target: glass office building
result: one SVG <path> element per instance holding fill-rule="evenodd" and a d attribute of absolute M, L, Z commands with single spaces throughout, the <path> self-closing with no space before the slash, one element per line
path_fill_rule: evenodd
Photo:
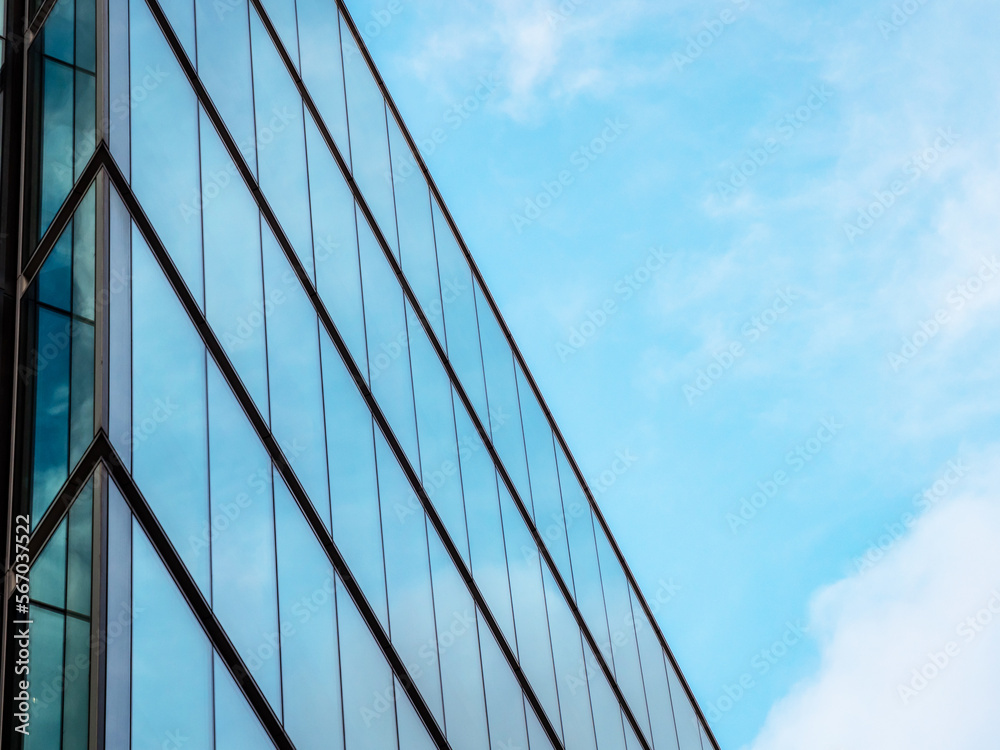
<path fill-rule="evenodd" d="M 309 749 L 718 750 L 663 637 L 415 147 L 343 4 L 329 0 L 5 0 L 2 77 L 2 404 L 6 535 L 2 704 L 4 748 L 174 750 Z"/>

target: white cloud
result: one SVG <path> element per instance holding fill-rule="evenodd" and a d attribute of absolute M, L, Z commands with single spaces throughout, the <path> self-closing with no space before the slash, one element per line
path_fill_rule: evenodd
<path fill-rule="evenodd" d="M 873 568 L 845 579 L 819 591 L 811 604 L 811 632 L 820 641 L 821 663 L 815 675 L 797 685 L 773 707 L 761 732 L 749 747 L 753 750 L 848 750 L 877 747 L 881 750 L 977 750 L 998 745 L 1000 714 L 996 709 L 996 697 L 1000 692 L 1000 550 L 1000 475 L 996 451 L 979 465 L 989 473 L 977 490 L 933 509 Z M 979 615 L 980 623 L 967 622 Z"/>

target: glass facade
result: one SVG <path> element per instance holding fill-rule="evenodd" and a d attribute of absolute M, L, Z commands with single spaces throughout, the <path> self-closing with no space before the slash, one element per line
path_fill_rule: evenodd
<path fill-rule="evenodd" d="M 324 0 L 6 0 L 4 37 L 2 202 L 4 415 L 12 424 L 11 525 L 5 563 L 14 583 L 5 602 L 4 746 L 30 748 L 415 748 L 712 750 L 716 744 L 435 186 L 430 180 L 342 2 Z M 21 658 L 20 630 L 31 631 Z"/>

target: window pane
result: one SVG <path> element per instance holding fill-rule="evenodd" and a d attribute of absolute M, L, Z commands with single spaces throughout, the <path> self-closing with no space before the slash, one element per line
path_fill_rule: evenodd
<path fill-rule="evenodd" d="M 447 339 L 447 351 L 449 359 L 473 406 L 484 424 L 489 425 L 483 367 L 472 275 L 464 255 L 439 206 L 435 200 L 434 207 L 434 224 Z"/>
<path fill-rule="evenodd" d="M 48 686 L 55 694 L 55 699 L 35 701 L 30 710 L 30 732 L 24 739 L 24 750 L 50 750 L 59 746 L 62 729 L 62 708 L 61 691 L 56 691 L 54 687 L 62 679 L 65 623 L 65 616 L 36 606 L 30 606 L 30 617 L 32 624 L 29 651 L 31 682 L 37 686 Z"/>
<path fill-rule="evenodd" d="M 396 680 L 395 687 L 397 698 L 396 707 L 400 750 L 435 750 L 437 746 L 432 740 L 408 698 L 402 691 L 400 684 Z"/>
<path fill-rule="evenodd" d="M 274 746 L 230 674 L 219 657 L 215 654 L 214 663 L 215 736 L 215 750 L 267 750 Z"/>
<path fill-rule="evenodd" d="M 66 568 L 68 525 L 68 519 L 64 519 L 59 525 L 31 568 L 29 580 L 29 594 L 32 601 L 43 603 L 58 609 L 64 609 L 66 598 Z"/>
<path fill-rule="evenodd" d="M 211 547 L 213 608 L 261 689 L 280 717 L 281 713 L 281 688 L 278 658 L 263 658 L 265 648 L 274 649 L 278 631 L 278 609 L 275 552 L 275 535 L 272 508 L 270 459 L 252 429 L 249 421 L 213 362 L 208 369 L 211 524 L 193 544 Z"/>
<path fill-rule="evenodd" d="M 295 0 L 261 0 L 264 9 L 276 30 L 284 48 L 288 53 L 294 64 L 298 66 L 298 44 L 296 24 L 296 5 Z"/>
<path fill-rule="evenodd" d="M 198 37 L 200 41 L 198 53 L 198 74 L 254 174 L 257 170 L 256 142 L 250 48 L 248 8 L 247 0 L 195 0 Z M 225 176 L 230 180 L 240 180 L 234 167 Z M 212 172 L 203 172 L 203 180 L 211 180 Z"/>
<path fill-rule="evenodd" d="M 393 750 L 397 747 L 394 703 L 395 705 L 394 682 L 389 666 L 352 601 L 342 587 L 338 587 L 338 621 L 340 637 L 346 746 L 347 750 L 375 748 Z"/>
<path fill-rule="evenodd" d="M 196 60 L 194 0 L 159 0 L 162 9 L 175 33 L 178 37 L 187 55 L 194 64 Z"/>
<path fill-rule="evenodd" d="M 321 517 L 329 526 L 330 512 L 325 436 L 323 421 L 323 398 L 316 313 L 269 228 L 265 224 L 263 231 L 265 298 L 269 303 L 267 314 L 267 346 L 270 386 L 272 431 Z"/>
<path fill-rule="evenodd" d="M 513 601 L 519 660 L 552 724 L 560 734 L 561 723 L 545 598 L 541 576 L 540 559 L 537 555 L 531 556 L 524 551 L 537 549 L 505 486 L 500 484 L 500 493 L 503 527 L 509 557 L 510 585 Z"/>
<path fill-rule="evenodd" d="M 265 339 L 265 306 L 261 259 L 259 209 L 207 116 L 201 112 L 202 199 L 201 203 L 205 254 L 206 317 L 221 341 L 226 352 L 262 414 L 268 415 L 267 362 Z"/>
<path fill-rule="evenodd" d="M 324 388 L 331 482 L 334 538 L 349 567 L 361 586 L 366 597 L 386 628 L 388 624 L 380 509 L 376 477 L 372 416 L 332 342 L 324 331 L 322 337 Z"/>
<path fill-rule="evenodd" d="M 130 0 L 130 58 L 133 88 L 141 87 L 150 70 L 156 71 L 159 82 L 155 88 L 151 88 L 141 107 L 131 109 L 132 187 L 161 240 L 173 259 L 195 299 L 203 303 L 202 252 L 202 230 L 199 211 L 200 193 L 198 123 L 198 107 L 195 96 L 143 0 Z"/>
<path fill-rule="evenodd" d="M 255 10 L 251 15 L 251 35 L 254 65 L 253 76 L 258 145 L 259 182 L 297 256 L 311 278 L 315 281 L 311 232 L 302 102 Z"/>
<path fill-rule="evenodd" d="M 159 747 L 171 737 L 182 736 L 189 738 L 184 747 L 189 750 L 212 750 L 212 651 L 207 638 L 136 521 L 133 527 L 133 605 L 137 615 L 132 625 L 132 744 L 133 748 Z"/>
<path fill-rule="evenodd" d="M 525 721 L 525 701 L 521 688 L 499 646 L 489 629 L 483 626 L 480 631 L 483 671 L 488 712 L 491 747 L 499 750 L 521 748 L 526 748 L 528 742 Z"/>
<path fill-rule="evenodd" d="M 130 438 L 132 387 L 131 272 L 131 220 L 123 203 L 116 190 L 111 187 L 109 236 L 110 258 L 108 296 L 104 306 L 109 318 L 109 401 L 110 439 L 127 468 L 131 470 L 131 443 Z"/>
<path fill-rule="evenodd" d="M 342 22 L 342 39 L 353 174 L 384 235 L 398 257 L 395 216 L 387 132 L 385 102 L 368 66 L 349 28 Z"/>
<path fill-rule="evenodd" d="M 370 383 L 374 394 L 412 464 L 419 466 L 410 365 L 407 323 L 405 318 L 403 293 L 382 250 L 363 217 L 359 215 L 359 242 L 365 303 L 365 318 L 369 355 Z"/>
<path fill-rule="evenodd" d="M 590 693 L 598 747 L 602 750 L 619 750 L 625 746 L 625 740 L 621 708 L 592 650 L 585 642 L 584 646 L 586 671 Z"/>
<path fill-rule="evenodd" d="M 699 723 L 694 709 L 675 671 L 669 662 L 666 662 L 670 691 L 680 750 L 702 750 Z"/>
<path fill-rule="evenodd" d="M 141 490 L 203 592 L 209 594 L 209 556 L 207 548 L 191 544 L 191 540 L 200 538 L 210 520 L 208 498 L 206 368 L 204 347 L 140 233 L 133 231 L 133 474 Z"/>
<path fill-rule="evenodd" d="M 83 488 L 71 507 L 68 516 L 66 583 L 66 597 L 65 608 L 76 613 L 89 616 L 91 603 L 91 592 L 92 566 L 91 561 L 94 487 L 92 478 Z"/>
<path fill-rule="evenodd" d="M 476 445 L 471 435 L 464 436 L 465 444 L 457 441 L 450 381 L 425 332 L 413 323 L 412 310 L 407 306 L 410 323 L 410 348 L 420 453 L 420 466 L 423 485 L 465 562 L 469 564 L 468 539 L 459 465 L 459 450 L 468 450 L 466 444 Z M 398 509 L 400 516 L 413 516 L 416 505 L 409 504 Z M 417 503 L 414 495 L 411 503 Z"/>
<path fill-rule="evenodd" d="M 487 303 L 480 287 L 476 283 L 476 303 L 479 314 L 479 324 L 490 417 L 489 423 L 493 442 L 518 492 L 530 511 L 531 503 L 520 410 L 511 349 Z"/>
<path fill-rule="evenodd" d="M 65 620 L 66 628 L 66 635 L 63 676 L 62 750 L 84 750 L 88 747 L 89 709 L 90 621 L 67 615 Z"/>
<path fill-rule="evenodd" d="M 505 544 L 497 490 L 496 471 L 484 445 L 464 410 L 459 410 L 456 415 L 461 451 L 461 471 L 467 518 L 473 575 L 491 611 L 496 618 L 509 644 L 516 650 L 517 641 L 514 634 L 514 619 L 511 602 L 510 581 L 508 577 L 508 555 L 521 554 L 519 549 L 508 550 Z"/>
<path fill-rule="evenodd" d="M 45 58 L 42 64 L 41 161 L 39 237 L 45 232 L 70 190 L 73 182 L 74 104 L 73 88 L 74 80 L 73 68 L 57 61 Z"/>
<path fill-rule="evenodd" d="M 340 26 L 337 5 L 325 0 L 297 0 L 297 11 L 300 33 L 300 45 L 302 77 L 319 112 L 345 160 L 350 164 L 350 154 L 348 136 L 342 57 L 340 46 Z"/>
<path fill-rule="evenodd" d="M 35 409 L 32 484 L 32 521 L 33 527 L 48 508 L 69 473 L 69 446 L 70 340 L 74 329 L 70 317 L 45 309 L 39 309 L 37 319 L 37 341 L 41 349 L 36 356 Z"/>
<path fill-rule="evenodd" d="M 677 750 L 677 739 L 672 718 L 670 695 L 664 663 L 664 654 L 653 628 L 640 606 L 633 593 L 632 602 L 644 684 L 649 706 L 649 712 L 652 728 L 652 742 L 658 750 Z"/>
<path fill-rule="evenodd" d="M 274 502 L 277 528 L 278 568 L 281 620 L 281 664 L 283 676 L 284 726 L 299 750 L 333 750 L 343 747 L 343 735 L 339 657 L 338 653 L 335 580 L 333 568 L 280 477 L 276 477 Z M 261 643 L 259 656 L 277 660 L 273 645 Z"/>
<path fill-rule="evenodd" d="M 412 488 L 381 433 L 376 432 L 376 449 L 380 500 L 383 516 L 383 534 L 389 609 L 390 635 L 395 649 L 439 722 L 443 723 L 441 684 L 438 668 L 437 642 L 428 555 L 427 522 L 423 509 L 411 516 L 399 517 L 394 510 L 400 503 L 404 503 L 413 495 Z"/>
<path fill-rule="evenodd" d="M 108 490 L 108 559 L 116 562 L 108 567 L 106 673 L 106 698 L 105 745 L 109 748 L 129 750 L 130 731 L 131 675 L 131 632 L 133 616 L 132 597 L 132 574 L 131 551 L 132 516 L 116 484 L 112 480 Z"/>
<path fill-rule="evenodd" d="M 309 160 L 309 182 L 315 250 L 317 290 L 346 344 L 353 358 L 362 372 L 367 372 L 367 356 L 354 202 L 352 193 L 320 135 L 312 117 L 307 117 L 306 125 Z"/>
<path fill-rule="evenodd" d="M 433 533 L 429 541 L 439 648 L 440 665 L 445 709 L 446 733 L 450 745 L 455 748 L 488 748 L 488 738 L 485 701 L 479 649 L 476 607 L 470 594 L 439 538 Z"/>
<path fill-rule="evenodd" d="M 429 187 L 419 167 L 394 118 L 389 117 L 389 134 L 392 163 L 392 174 L 399 231 L 400 259 L 402 269 L 439 341 L 444 342 L 443 311 L 439 283 Z"/>

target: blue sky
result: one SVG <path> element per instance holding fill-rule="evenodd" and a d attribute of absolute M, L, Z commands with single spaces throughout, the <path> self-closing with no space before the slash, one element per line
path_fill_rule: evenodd
<path fill-rule="evenodd" d="M 347 3 L 538 381 L 647 595 L 667 584 L 678 591 L 656 614 L 724 749 L 980 748 L 996 741 L 1000 651 L 1000 388 L 1000 211 L 999 5 L 983 1 L 813 2 L 610 0 L 352 0 Z M 624 474 L 610 472 L 622 452 L 629 457 Z"/>

